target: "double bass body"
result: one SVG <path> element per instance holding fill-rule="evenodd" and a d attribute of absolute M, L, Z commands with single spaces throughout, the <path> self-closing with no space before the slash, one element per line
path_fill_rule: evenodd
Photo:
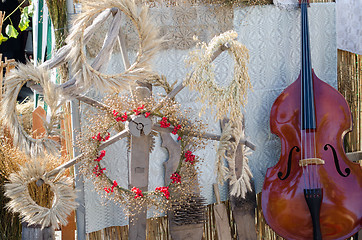
<path fill-rule="evenodd" d="M 298 162 L 303 158 L 302 151 L 303 147 L 301 136 L 303 132 L 300 121 L 302 112 L 301 107 L 301 75 L 296 81 L 283 91 L 273 104 L 270 119 L 271 131 L 279 137 L 281 142 L 281 154 L 279 162 L 273 167 L 268 169 L 266 175 L 262 192 L 262 208 L 266 221 L 278 234 L 287 239 L 298 239 L 309 240 L 313 239 L 313 228 L 311 216 L 303 191 L 308 183 L 310 174 L 318 181 L 323 193 L 319 215 L 320 230 L 323 240 L 332 239 L 345 239 L 357 232 L 361 228 L 362 210 L 362 171 L 360 165 L 353 163 L 347 159 L 343 147 L 343 137 L 351 128 L 352 124 L 350 111 L 346 101 L 340 93 L 317 77 L 313 71 L 312 75 L 314 92 L 315 129 L 308 131 L 313 132 L 314 150 L 315 157 L 324 160 L 323 164 L 300 167 Z"/>

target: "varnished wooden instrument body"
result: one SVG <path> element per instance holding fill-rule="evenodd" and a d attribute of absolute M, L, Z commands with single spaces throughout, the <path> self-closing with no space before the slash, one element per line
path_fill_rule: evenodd
<path fill-rule="evenodd" d="M 343 147 L 343 137 L 351 128 L 352 124 L 350 111 L 345 99 L 338 91 L 319 79 L 312 73 L 314 93 L 316 124 L 315 135 L 316 157 L 324 160 L 326 164 L 314 166 L 324 192 L 320 210 L 320 226 L 323 240 L 334 239 L 345 239 L 357 232 L 361 228 L 362 204 L 362 171 L 360 165 L 350 162 L 345 155 Z M 282 92 L 273 104 L 270 119 L 271 131 L 279 137 L 281 142 L 281 154 L 279 162 L 273 167 L 268 169 L 266 175 L 262 193 L 262 208 L 266 221 L 278 234 L 287 239 L 313 240 L 313 230 L 311 216 L 304 195 L 305 184 L 302 167 L 298 164 L 301 157 L 301 131 L 300 117 L 301 111 L 301 76 L 297 80 Z M 289 158 L 290 160 L 290 171 L 288 176 L 283 180 L 287 173 Z M 336 163 L 339 167 L 341 174 L 337 171 Z"/>

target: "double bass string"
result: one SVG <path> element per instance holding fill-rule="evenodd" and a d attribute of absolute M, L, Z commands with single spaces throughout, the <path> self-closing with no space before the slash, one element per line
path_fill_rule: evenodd
<path fill-rule="evenodd" d="M 309 57 L 308 40 L 309 38 L 307 34 L 308 32 L 308 22 L 306 10 L 306 4 L 304 0 L 301 6 L 302 22 L 301 27 L 303 28 L 302 35 L 302 43 L 301 41 L 302 49 L 302 85 L 302 89 L 303 93 L 302 100 L 303 98 L 302 104 L 304 104 L 303 109 L 303 117 L 304 123 L 302 129 L 303 136 L 302 147 L 304 155 L 302 157 L 303 159 L 312 157 L 313 146 L 311 141 L 309 132 L 312 125 L 311 119 L 310 112 L 313 102 L 310 102 L 312 96 L 310 91 L 311 87 L 310 85 L 311 83 L 310 64 Z M 309 164 L 307 164 L 305 168 L 307 169 L 305 174 L 303 166 L 303 175 L 307 174 L 308 184 L 309 185 L 304 187 L 310 189 L 314 187 L 314 180 L 313 168 L 313 166 L 311 170 Z"/>
<path fill-rule="evenodd" d="M 301 58 L 302 63 L 301 76 L 301 91 L 302 89 L 301 98 L 301 122 L 300 120 L 301 126 L 301 159 L 305 159 L 307 157 L 306 148 L 306 136 L 304 127 L 307 120 L 307 115 L 305 112 L 305 104 L 306 106 L 305 99 L 306 94 L 305 89 L 305 74 L 304 70 L 305 62 L 305 58 L 303 58 L 305 49 L 303 40 L 304 38 L 304 34 L 303 36 L 304 31 L 302 31 L 301 46 L 302 51 Z M 304 179 L 305 188 L 307 188 L 306 176 L 305 175 L 307 174 L 308 185 L 310 185 L 309 171 L 308 166 L 302 166 Z M 302 21 L 301 28 L 302 26 L 303 29 L 304 25 Z M 302 11 L 301 15 L 302 13 L 303 15 L 303 9 Z M 303 17 L 302 20 L 303 21 Z"/>
<path fill-rule="evenodd" d="M 309 66 L 305 69 L 307 70 L 308 81 L 310 84 L 309 88 L 310 90 L 310 99 L 313 99 L 313 102 L 307 106 L 313 107 L 312 108 L 313 112 L 312 110 L 311 118 L 309 120 L 315 124 L 311 124 L 314 128 L 310 130 L 312 134 L 312 138 L 310 140 L 310 146 L 311 156 L 309 156 L 313 158 L 317 157 L 316 146 L 316 119 L 315 112 L 314 91 L 312 74 L 310 49 L 309 48 L 310 46 L 308 17 L 307 12 L 307 3 L 305 3 L 304 11 L 305 17 L 305 29 L 306 37 L 305 35 L 306 51 L 306 55 L 307 66 Z M 312 188 L 315 189 L 319 187 L 319 184 L 317 170 L 318 166 L 315 164 L 311 165 L 312 171 L 311 170 L 312 177 Z"/>
<path fill-rule="evenodd" d="M 301 20 L 302 34 L 302 43 L 301 41 L 302 49 L 302 86 L 303 96 L 301 97 L 305 101 L 301 101 L 304 106 L 303 110 L 303 115 L 304 125 L 302 129 L 302 146 L 304 155 L 302 159 L 309 158 L 313 158 L 317 157 L 316 146 L 316 138 L 315 134 L 316 128 L 316 123 L 314 99 L 313 88 L 313 82 L 311 68 L 311 59 L 309 45 L 309 36 L 307 8 L 307 0 L 302 0 L 301 7 L 301 12 L 302 16 Z M 307 164 L 305 168 L 307 169 L 305 174 L 303 166 L 303 175 L 308 174 L 308 189 L 314 189 L 319 187 L 319 181 L 317 173 L 317 166 L 314 164 Z M 307 188 L 306 183 L 305 186 Z"/>
<path fill-rule="evenodd" d="M 305 60 L 303 57 L 305 49 L 303 40 L 304 38 L 304 34 L 303 36 L 304 31 L 301 31 L 302 36 L 301 37 L 301 47 L 302 51 L 301 56 L 302 65 L 301 74 L 301 88 L 302 92 L 301 97 L 301 122 L 300 120 L 301 126 L 301 154 L 301 159 L 307 158 L 306 157 L 306 151 L 305 146 L 306 142 L 306 137 L 305 133 L 304 126 L 303 126 L 306 120 L 307 121 L 306 117 L 305 108 L 305 97 L 302 97 L 306 95 L 305 90 L 305 71 L 304 73 Z M 307 188 L 306 177 L 305 175 L 309 172 L 307 166 L 303 166 L 303 173 L 305 185 L 305 188 Z M 301 18 L 302 22 L 301 26 L 302 28 L 304 27 L 303 18 Z M 308 175 L 308 184 L 310 184 L 309 173 Z M 303 6 L 301 5 L 302 10 L 300 14 L 303 14 Z"/>
<path fill-rule="evenodd" d="M 307 16 L 306 12 L 307 10 L 307 6 L 305 2 L 304 2 L 301 7 L 302 7 L 302 11 L 301 11 L 304 16 L 302 19 L 303 23 L 302 24 L 304 31 L 302 31 L 303 35 L 304 66 L 303 69 L 304 73 L 305 73 L 304 77 L 304 81 L 305 85 L 304 87 L 306 103 L 306 117 L 308 124 L 307 124 L 305 129 L 304 130 L 307 136 L 305 139 L 307 148 L 306 150 L 307 154 L 306 158 L 310 158 L 311 156 L 312 143 L 311 143 L 309 130 L 310 131 L 311 131 L 310 126 L 311 128 L 312 124 L 310 116 L 310 109 L 312 106 L 312 102 L 310 102 L 312 96 L 310 91 L 311 87 L 310 85 L 311 81 L 309 71 L 309 55 L 307 47 L 308 47 L 308 38 L 307 34 L 308 28 Z M 311 170 L 310 172 L 310 166 L 308 163 L 307 167 L 308 171 L 309 185 L 309 189 L 313 188 L 313 174 Z"/>

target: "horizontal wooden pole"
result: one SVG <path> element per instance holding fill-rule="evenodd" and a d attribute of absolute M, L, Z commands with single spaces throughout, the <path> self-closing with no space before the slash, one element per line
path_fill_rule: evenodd
<path fill-rule="evenodd" d="M 80 155 L 59 166 L 56 168 L 45 174 L 46 177 L 50 177 L 55 175 L 57 174 L 64 169 L 66 169 L 76 164 L 84 155 L 85 154 L 80 154 Z M 107 141 L 103 143 L 99 146 L 99 150 L 105 149 L 105 148 L 118 141 L 129 135 L 129 134 L 128 130 L 124 130 L 113 136 Z"/>
<path fill-rule="evenodd" d="M 220 135 L 210 133 L 206 133 L 201 136 L 201 137 L 207 139 L 213 140 L 220 141 L 221 137 Z M 156 125 L 153 125 L 152 129 L 159 132 L 164 131 L 162 132 L 167 132 L 171 133 L 173 130 L 173 128 L 161 128 L 159 124 L 154 124 Z M 251 149 L 255 151 L 256 147 L 253 143 L 245 139 L 240 139 L 239 144 L 245 145 Z M 235 139 L 231 137 L 230 141 L 235 141 Z M 192 136 L 198 137 L 196 135 L 192 134 Z M 188 134 L 188 132 L 185 133 Z"/>
<path fill-rule="evenodd" d="M 346 153 L 346 155 L 349 159 L 349 160 L 354 162 L 361 161 L 362 161 L 362 151 L 358 151 L 356 152 L 352 152 Z"/>

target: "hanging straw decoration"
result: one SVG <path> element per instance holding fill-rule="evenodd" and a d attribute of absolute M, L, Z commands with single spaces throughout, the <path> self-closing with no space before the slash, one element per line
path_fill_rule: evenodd
<path fill-rule="evenodd" d="M 3 124 L 8 127 L 12 134 L 14 144 L 26 152 L 28 155 L 35 156 L 39 154 L 43 154 L 46 149 L 50 152 L 55 152 L 58 144 L 54 141 L 48 138 L 49 134 L 53 131 L 49 126 L 54 126 L 56 119 L 56 111 L 61 104 L 60 100 L 61 96 L 61 92 L 55 88 L 55 84 L 50 81 L 48 72 L 43 67 L 35 67 L 31 64 L 19 64 L 10 74 L 5 81 L 5 94 L 3 99 L 1 102 L 1 119 L 3 120 Z M 41 85 L 44 91 L 44 99 L 47 103 L 52 113 L 51 121 L 45 127 L 47 131 L 47 135 L 39 139 L 32 138 L 24 129 L 20 123 L 16 111 L 16 106 L 17 104 L 16 99 L 23 85 L 24 85 L 29 81 L 31 81 Z"/>
<path fill-rule="evenodd" d="M 148 13 L 148 7 L 145 5 L 139 8 L 133 0 L 106 0 L 102 1 L 83 1 L 83 5 L 85 9 L 84 13 L 80 14 L 75 23 L 67 40 L 68 45 L 72 45 L 72 49 L 66 59 L 70 61 L 71 70 L 76 78 L 78 84 L 84 87 L 88 87 L 94 84 L 99 90 L 108 91 L 114 91 L 118 92 L 123 89 L 128 89 L 129 85 L 138 80 L 143 81 L 149 78 L 153 78 L 155 74 L 151 72 L 150 61 L 155 54 L 159 49 L 162 41 L 158 36 L 158 29 L 153 25 Z M 126 15 L 133 23 L 138 33 L 139 39 L 139 47 L 137 56 L 135 62 L 127 69 L 123 73 L 110 75 L 101 73 L 88 64 L 86 60 L 86 56 L 84 52 L 84 32 L 89 22 L 101 12 L 110 8 L 116 8 Z"/>
<path fill-rule="evenodd" d="M 230 114 L 231 121 L 237 118 L 241 115 L 241 106 L 245 106 L 247 98 L 246 99 L 247 90 L 252 89 L 247 70 L 247 65 L 249 57 L 247 48 L 243 45 L 235 40 L 238 34 L 234 31 L 229 31 L 213 38 L 208 45 L 205 43 L 198 44 L 200 48 L 190 53 L 187 62 L 188 65 L 192 66 L 193 72 L 186 83 L 192 90 L 196 90 L 200 92 L 200 101 L 203 103 L 207 103 L 214 104 L 217 108 L 216 119 L 222 119 Z M 228 52 L 233 58 L 235 63 L 234 66 L 234 76 L 229 86 L 225 87 L 218 86 L 215 81 L 214 65 L 211 59 L 215 51 L 225 45 L 231 46 L 228 48 Z M 205 104 L 203 111 L 208 107 Z"/>
<path fill-rule="evenodd" d="M 66 225 L 68 215 L 75 209 L 77 205 L 75 201 L 76 196 L 71 179 L 60 174 L 59 174 L 54 178 L 45 178 L 46 169 L 44 160 L 37 159 L 27 163 L 21 167 L 19 172 L 13 173 L 9 176 L 10 183 L 5 184 L 5 195 L 11 199 L 7 205 L 9 209 L 20 214 L 23 222 L 29 223 L 29 225 L 40 224 L 42 228 L 50 226 L 58 227 L 60 225 Z M 46 186 L 48 186 L 53 195 L 53 202 L 46 206 L 42 206 L 35 201 L 32 197 L 29 190 L 29 186 L 38 180 Z"/>
<path fill-rule="evenodd" d="M 223 183 L 223 181 L 229 179 L 231 188 L 230 194 L 237 197 L 241 197 L 245 198 L 245 193 L 252 190 L 250 181 L 252 177 L 251 171 L 248 165 L 248 160 L 247 156 L 251 153 L 249 149 L 244 145 L 242 145 L 243 161 L 242 166 L 237 166 L 241 168 L 241 176 L 237 179 L 236 170 L 235 157 L 236 151 L 238 147 L 240 139 L 244 137 L 243 125 L 241 120 L 236 122 L 235 120 L 228 123 L 223 130 L 217 152 L 216 161 L 216 165 L 215 170 L 217 174 L 219 183 Z M 228 164 L 228 168 L 224 166 L 223 161 L 224 157 Z"/>

